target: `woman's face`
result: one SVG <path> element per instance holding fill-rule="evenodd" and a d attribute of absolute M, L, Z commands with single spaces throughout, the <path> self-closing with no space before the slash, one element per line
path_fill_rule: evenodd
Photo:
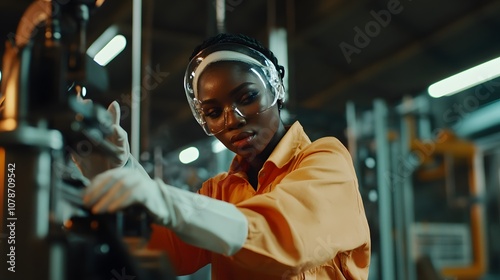
<path fill-rule="evenodd" d="M 215 135 L 228 149 L 250 161 L 260 154 L 271 141 L 275 135 L 281 123 L 279 116 L 279 111 L 276 105 L 261 113 L 241 117 L 231 106 L 237 106 L 248 111 L 254 111 L 255 106 L 259 106 L 258 100 L 266 100 L 262 103 L 270 104 L 274 98 L 270 88 L 263 81 L 259 75 L 238 63 L 232 62 L 220 62 L 208 66 L 202 73 L 198 81 L 198 98 L 201 102 L 202 109 L 208 124 L 219 122 L 225 118 L 225 130 Z"/>

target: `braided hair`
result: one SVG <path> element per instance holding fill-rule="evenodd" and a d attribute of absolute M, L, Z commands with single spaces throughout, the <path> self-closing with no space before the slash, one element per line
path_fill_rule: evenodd
<path fill-rule="evenodd" d="M 225 43 L 234 43 L 243 45 L 254 49 L 260 52 L 272 62 L 276 68 L 279 74 L 281 79 L 283 79 L 285 75 L 285 71 L 284 67 L 278 64 L 278 61 L 272 51 L 265 47 L 257 40 L 243 34 L 235 34 L 221 33 L 209 38 L 204 41 L 194 49 L 192 54 L 189 59 L 190 60 L 198 54 L 202 50 L 213 45 Z"/>

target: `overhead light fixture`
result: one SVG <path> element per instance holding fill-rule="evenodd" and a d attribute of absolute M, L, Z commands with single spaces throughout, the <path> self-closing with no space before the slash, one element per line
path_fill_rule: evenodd
<path fill-rule="evenodd" d="M 475 86 L 496 78 L 500 76 L 500 57 L 471 68 L 442 80 L 433 84 L 428 88 L 428 92 L 431 97 L 438 98 L 444 96 L 449 96 Z"/>
<path fill-rule="evenodd" d="M 179 161 L 180 159 L 181 163 L 186 164 L 190 163 L 198 159 L 199 155 L 199 150 L 195 147 L 190 147 L 183 150 L 179 153 Z"/>
<path fill-rule="evenodd" d="M 126 38 L 122 35 L 116 35 L 95 55 L 93 59 L 101 66 L 105 66 L 119 54 L 126 46 Z"/>

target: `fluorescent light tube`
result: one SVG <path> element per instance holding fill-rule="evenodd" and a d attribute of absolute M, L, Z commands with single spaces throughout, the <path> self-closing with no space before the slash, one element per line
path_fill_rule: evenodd
<path fill-rule="evenodd" d="M 477 85 L 491 80 L 500 76 L 500 57 L 499 57 L 454 75 L 433 84 L 428 88 L 428 92 L 431 97 L 438 98 L 444 96 L 449 96 Z"/>
<path fill-rule="evenodd" d="M 99 65 L 104 66 L 105 66 L 121 52 L 126 46 L 126 38 L 122 35 L 117 35 L 111 39 L 94 57 L 94 61 L 96 61 Z"/>

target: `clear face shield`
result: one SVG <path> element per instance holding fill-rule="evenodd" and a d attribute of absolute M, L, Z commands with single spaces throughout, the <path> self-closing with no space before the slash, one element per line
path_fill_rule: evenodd
<path fill-rule="evenodd" d="M 211 136 L 226 130 L 229 114 L 236 114 L 240 117 L 246 118 L 250 118 L 268 110 L 277 104 L 278 100 L 284 101 L 284 88 L 278 72 L 272 62 L 261 53 L 251 48 L 238 44 L 232 44 L 228 43 L 209 47 L 203 50 L 194 57 L 189 63 L 184 76 L 184 86 L 187 99 L 193 114 L 198 123 L 201 125 L 207 135 Z M 208 103 L 204 103 L 199 97 L 199 79 L 204 70 L 211 64 L 217 62 L 236 62 L 241 65 L 253 75 L 257 77 L 265 90 L 255 91 L 245 91 L 235 95 L 231 106 L 220 106 L 216 104 Z"/>

